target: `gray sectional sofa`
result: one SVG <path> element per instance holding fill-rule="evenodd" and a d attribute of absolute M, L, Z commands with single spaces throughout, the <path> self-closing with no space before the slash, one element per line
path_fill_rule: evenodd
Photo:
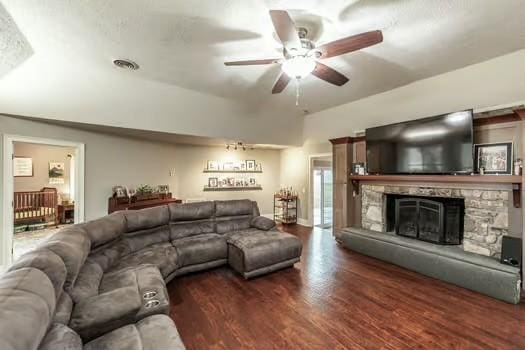
<path fill-rule="evenodd" d="M 90 222 L 72 226 L 58 232 L 36 249 L 24 255 L 10 267 L 9 271 L 0 277 L 0 349 L 40 349 L 185 349 L 173 322 L 169 316 L 169 297 L 165 284 L 177 276 L 228 264 L 246 279 L 291 266 L 300 260 L 302 246 L 297 237 L 276 230 L 274 221 L 260 216 L 257 204 L 249 200 L 234 200 L 171 205 L 134 211 L 118 212 Z"/>

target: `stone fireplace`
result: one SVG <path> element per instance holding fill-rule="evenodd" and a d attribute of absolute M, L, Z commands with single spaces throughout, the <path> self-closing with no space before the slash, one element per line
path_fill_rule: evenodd
<path fill-rule="evenodd" d="M 363 184 L 361 188 L 362 198 L 362 227 L 373 231 L 388 232 L 395 232 L 401 235 L 441 244 L 461 244 L 463 250 L 487 256 L 500 257 L 502 235 L 507 235 L 509 230 L 509 192 L 504 190 L 460 188 L 449 188 L 429 186 L 395 185 L 373 185 Z"/>

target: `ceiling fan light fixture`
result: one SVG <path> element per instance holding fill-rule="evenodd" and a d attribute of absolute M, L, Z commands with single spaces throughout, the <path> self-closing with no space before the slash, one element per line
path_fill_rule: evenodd
<path fill-rule="evenodd" d="M 291 58 L 286 60 L 282 65 L 282 69 L 289 77 L 301 79 L 312 73 L 316 66 L 316 61 L 312 57 L 304 56 L 295 56 Z"/>

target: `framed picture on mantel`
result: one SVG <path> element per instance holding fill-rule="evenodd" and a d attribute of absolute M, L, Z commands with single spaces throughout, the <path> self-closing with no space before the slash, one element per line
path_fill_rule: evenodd
<path fill-rule="evenodd" d="M 496 143 L 478 144 L 474 145 L 475 161 L 475 168 L 476 172 L 486 174 L 502 174 L 512 175 L 513 156 L 513 146 L 512 142 L 502 142 Z"/>

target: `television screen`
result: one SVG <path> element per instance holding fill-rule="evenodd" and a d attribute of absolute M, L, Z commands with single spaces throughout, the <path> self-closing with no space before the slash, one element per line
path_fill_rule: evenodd
<path fill-rule="evenodd" d="M 366 129 L 366 143 L 368 172 L 372 174 L 435 174 L 468 173 L 473 171 L 473 114 L 472 110 L 463 111 L 390 125 Z"/>

